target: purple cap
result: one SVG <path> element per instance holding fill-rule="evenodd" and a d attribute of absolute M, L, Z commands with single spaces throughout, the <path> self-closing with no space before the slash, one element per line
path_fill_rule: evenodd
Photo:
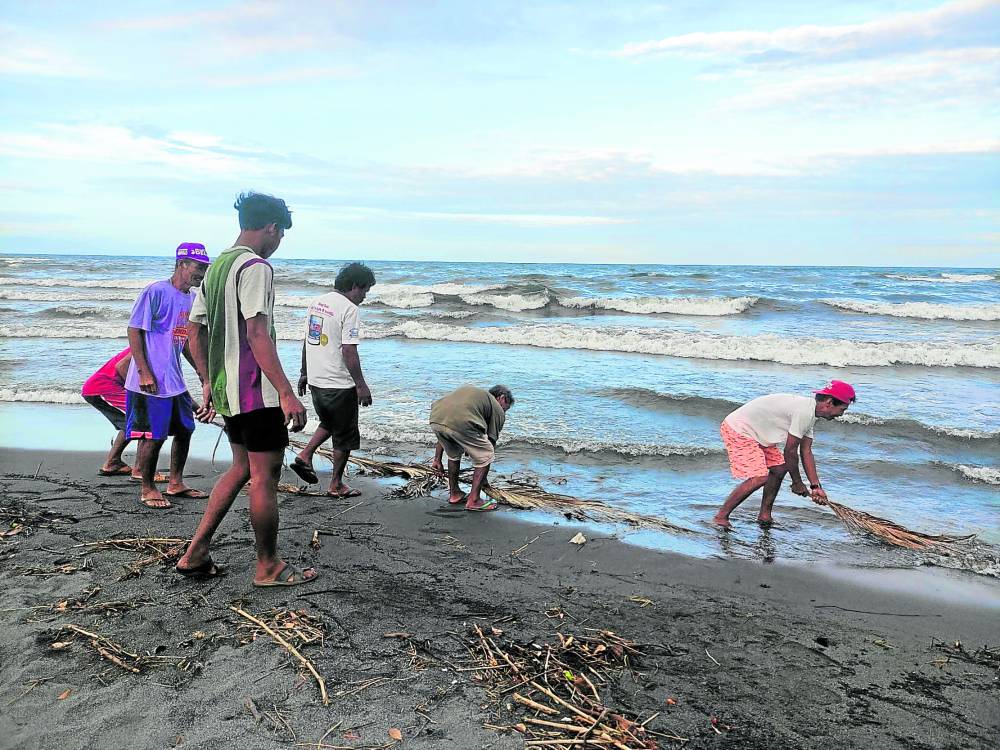
<path fill-rule="evenodd" d="M 190 260 L 209 265 L 210 261 L 204 245 L 200 243 L 186 242 L 180 244 L 176 250 L 176 260 Z"/>

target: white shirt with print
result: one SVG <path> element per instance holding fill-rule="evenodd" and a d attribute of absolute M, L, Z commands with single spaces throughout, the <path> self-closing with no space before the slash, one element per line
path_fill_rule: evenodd
<path fill-rule="evenodd" d="M 807 437 L 812 438 L 816 419 L 814 398 L 790 394 L 773 394 L 754 399 L 735 410 L 726 417 L 725 422 L 739 434 L 752 439 L 765 446 L 779 445 L 783 447 L 789 434 L 797 438 Z"/>
<path fill-rule="evenodd" d="M 344 362 L 340 345 L 347 344 L 357 345 L 361 339 L 359 321 L 359 307 L 337 291 L 323 295 L 314 300 L 308 309 L 305 344 L 308 381 L 310 386 L 339 389 L 352 388 L 356 385 Z"/>

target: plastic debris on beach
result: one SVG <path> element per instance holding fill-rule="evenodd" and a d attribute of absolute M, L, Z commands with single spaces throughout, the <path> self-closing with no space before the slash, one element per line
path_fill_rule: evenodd
<path fill-rule="evenodd" d="M 612 706 L 602 693 L 613 693 L 618 676 L 635 667 L 643 652 L 638 645 L 609 630 L 587 629 L 580 633 L 555 632 L 552 642 L 518 642 L 506 637 L 501 629 L 473 624 L 466 644 L 479 669 L 473 672 L 473 679 L 486 686 L 488 694 L 510 724 L 502 728 L 520 733 L 530 747 L 553 750 L 581 746 L 628 748 L 638 750 L 655 750 L 659 747 L 657 736 L 683 742 L 688 741 L 658 726 L 654 732 L 649 725 L 660 715 L 655 713 L 643 720 L 623 706 Z"/>

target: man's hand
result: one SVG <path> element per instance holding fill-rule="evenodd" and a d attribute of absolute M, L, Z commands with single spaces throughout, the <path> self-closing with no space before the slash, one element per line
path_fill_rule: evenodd
<path fill-rule="evenodd" d="M 810 492 L 803 482 L 799 481 L 800 482 L 793 482 L 790 488 L 793 493 L 800 496 L 807 497 L 810 495 Z"/>
<path fill-rule="evenodd" d="M 372 395 L 369 387 L 366 385 L 357 386 L 358 404 L 365 407 L 372 405 Z"/>
<path fill-rule="evenodd" d="M 212 395 L 212 390 L 211 385 L 206 383 L 202 386 L 203 400 L 203 404 L 199 407 L 196 403 L 195 416 L 198 421 L 205 423 L 209 423 L 215 418 L 216 414 L 213 404 Z"/>
<path fill-rule="evenodd" d="M 290 391 L 279 397 L 279 402 L 284 415 L 286 426 L 293 432 L 299 432 L 304 428 L 306 421 L 306 411 L 304 407 L 297 397 Z"/>
<path fill-rule="evenodd" d="M 149 372 L 140 370 L 138 374 L 140 390 L 144 393 L 155 395 L 158 391 L 158 386 L 155 377 Z"/>
<path fill-rule="evenodd" d="M 431 467 L 434 472 L 438 474 L 444 474 L 444 469 L 443 464 L 441 459 L 437 457 L 432 460 Z"/>
<path fill-rule="evenodd" d="M 297 385 L 297 391 L 299 397 L 303 397 L 306 395 L 308 383 L 308 376 L 304 374 L 299 377 Z"/>
<path fill-rule="evenodd" d="M 828 498 L 822 487 L 818 487 L 811 490 L 810 495 L 811 499 L 816 503 L 820 505 L 827 505 Z"/>

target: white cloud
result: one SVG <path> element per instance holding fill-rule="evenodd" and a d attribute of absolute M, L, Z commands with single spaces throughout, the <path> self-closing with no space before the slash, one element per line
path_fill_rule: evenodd
<path fill-rule="evenodd" d="M 83 63 L 58 45 L 43 39 L 22 29 L 6 26 L 0 26 L 0 75 L 36 76 L 70 78 L 88 78 L 99 74 L 90 65 Z"/>
<path fill-rule="evenodd" d="M 777 52 L 823 57 L 847 53 L 865 53 L 912 43 L 927 44 L 941 43 L 949 46 L 958 46 L 962 38 L 982 33 L 995 18 L 995 12 L 1000 6 L 1000 0 L 958 0 L 933 9 L 899 14 L 883 19 L 850 25 L 804 25 L 767 31 L 747 30 L 689 33 L 651 41 L 629 43 L 613 54 L 623 57 L 639 57 L 661 54 L 673 54 L 685 56 L 737 56 Z"/>
<path fill-rule="evenodd" d="M 241 2 L 216 10 L 199 11 L 188 13 L 130 18 L 122 18 L 97 24 L 98 28 L 106 30 L 135 31 L 171 31 L 179 29 L 189 29 L 237 23 L 249 20 L 260 20 L 278 15 L 281 11 L 281 7 L 277 2 Z"/>
<path fill-rule="evenodd" d="M 489 213 L 418 211 L 358 206 L 330 206 L 314 207 L 310 209 L 321 214 L 328 220 L 349 221 L 367 220 L 375 217 L 412 220 L 504 225 L 534 228 L 548 227 L 616 225 L 632 223 L 627 219 L 604 216 L 530 213 Z"/>
<path fill-rule="evenodd" d="M 259 174 L 262 166 L 256 161 L 223 148 L 221 141 L 213 136 L 185 133 L 162 137 L 139 135 L 122 126 L 47 124 L 29 132 L 0 132 L 0 154 L 9 157 L 20 158 L 112 163 L 118 165 L 133 164 L 163 166 L 173 169 L 175 177 L 206 175 L 232 175 Z"/>

